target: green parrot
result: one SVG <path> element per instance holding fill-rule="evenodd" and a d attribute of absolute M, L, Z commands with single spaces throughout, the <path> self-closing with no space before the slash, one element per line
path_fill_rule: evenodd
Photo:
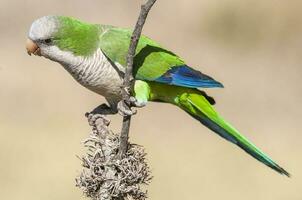
<path fill-rule="evenodd" d="M 102 112 L 105 114 L 114 114 L 119 111 L 124 112 L 118 106 L 121 99 L 122 99 L 121 90 L 126 63 L 126 56 L 128 52 L 132 30 L 106 25 L 89 24 L 69 17 L 61 16 L 45 16 L 34 21 L 30 28 L 26 45 L 27 53 L 45 57 L 62 65 L 74 78 L 78 82 L 85 87 L 105 97 L 110 106 L 103 106 Z M 290 176 L 288 172 L 280 166 L 253 144 L 237 130 L 220 116 L 213 107 L 215 103 L 214 99 L 206 94 L 201 88 L 223 88 L 222 84 L 211 77 L 200 72 L 186 65 L 185 61 L 171 51 L 165 49 L 158 43 L 145 36 L 141 36 L 139 41 L 134 60 L 134 67 L 135 85 L 134 89 L 135 105 L 139 107 L 144 105 L 149 101 L 170 103 L 180 108 L 198 121 L 223 138 L 235 144 L 259 161 L 283 175 Z"/>

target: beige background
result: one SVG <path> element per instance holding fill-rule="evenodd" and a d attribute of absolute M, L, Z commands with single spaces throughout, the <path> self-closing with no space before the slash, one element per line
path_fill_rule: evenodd
<path fill-rule="evenodd" d="M 154 179 L 149 188 L 150 199 L 191 200 L 195 199 L 266 200 L 302 200 L 302 149 L 301 140 L 302 108 L 301 104 L 302 46 L 301 34 L 302 28 L 301 0 L 199 0 L 159 0 L 151 13 L 144 30 L 145 34 L 155 39 L 171 50 L 180 55 L 191 65 L 214 77 L 224 83 L 225 89 L 206 90 L 218 101 L 216 108 L 233 124 L 294 176 L 290 179 L 281 176 L 258 162 L 234 146 L 220 138 L 178 109 L 169 105 L 151 103 L 134 117 L 131 133 L 131 141 L 145 146 L 149 155 L 149 161 L 153 171 Z M 24 45 L 28 29 L 33 20 L 43 15 L 56 14 L 72 16 L 91 22 L 111 24 L 126 27 L 132 27 L 136 21 L 141 0 L 42 0 L 0 0 L 0 7 L 0 138 L 0 199 L 20 200 L 85 199 L 79 189 L 74 187 L 75 183 L 74 179 L 81 168 L 76 155 L 81 155 L 83 151 L 81 142 L 90 131 L 83 114 L 104 101 L 102 97 L 96 95 L 77 84 L 59 65 L 42 58 L 27 56 Z M 118 115 L 112 118 L 113 130 L 119 130 L 121 119 Z"/>

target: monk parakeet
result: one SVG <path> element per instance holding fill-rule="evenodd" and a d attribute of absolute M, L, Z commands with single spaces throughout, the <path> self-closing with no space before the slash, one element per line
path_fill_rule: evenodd
<path fill-rule="evenodd" d="M 107 112 L 113 114 L 118 112 L 117 106 L 121 98 L 121 87 L 126 64 L 126 56 L 128 52 L 132 30 L 108 25 L 101 25 L 86 23 L 69 17 L 61 16 L 45 16 L 34 21 L 31 26 L 29 32 L 26 47 L 29 54 L 39 55 L 56 62 L 62 65 L 74 78 L 79 83 L 90 90 L 105 97 L 108 102 Z M 188 66 L 183 59 L 172 52 L 163 48 L 160 44 L 145 36 L 141 36 L 139 41 L 134 60 L 134 71 L 135 81 L 134 94 L 137 105 L 145 105 L 147 101 L 164 102 L 172 104 L 180 108 L 201 123 L 222 137 L 238 146 L 256 159 L 280 173 L 289 176 L 289 173 L 281 167 L 252 143 L 237 130 L 220 116 L 213 107 L 215 100 L 200 89 L 205 88 L 222 88 L 223 85 L 209 76 Z"/>

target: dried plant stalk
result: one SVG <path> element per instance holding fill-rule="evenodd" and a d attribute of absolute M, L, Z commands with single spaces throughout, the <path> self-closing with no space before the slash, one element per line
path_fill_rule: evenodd
<path fill-rule="evenodd" d="M 76 186 L 82 189 L 85 195 L 94 200 L 116 200 L 125 199 L 129 197 L 136 200 L 144 200 L 147 196 L 147 192 L 143 187 L 151 181 L 150 170 L 146 161 L 146 154 L 141 146 L 133 144 L 129 144 L 129 147 L 125 155 L 121 160 L 118 156 L 118 151 L 120 143 L 119 135 L 109 130 L 109 120 L 102 115 L 89 113 L 87 116 L 89 124 L 92 126 L 92 131 L 88 138 L 84 142 L 84 144 L 87 149 L 87 154 L 81 158 L 82 164 L 84 168 L 81 173 L 76 179 Z"/>

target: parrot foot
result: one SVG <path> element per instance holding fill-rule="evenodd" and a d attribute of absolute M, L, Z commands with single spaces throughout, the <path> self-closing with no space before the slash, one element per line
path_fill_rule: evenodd
<path fill-rule="evenodd" d="M 116 114 L 118 112 L 117 109 L 112 108 L 108 106 L 108 105 L 104 103 L 95 108 L 90 112 L 87 112 L 85 115 L 88 119 L 89 124 L 91 125 L 95 124 L 96 121 L 101 118 L 103 120 L 104 124 L 108 125 L 110 124 L 110 120 L 105 116 L 112 114 Z"/>
<path fill-rule="evenodd" d="M 128 116 L 135 115 L 137 112 L 137 110 L 132 110 L 131 107 L 135 107 L 140 108 L 144 107 L 146 104 L 146 102 L 139 102 L 135 97 L 131 96 L 128 100 L 121 100 L 117 105 L 117 109 L 119 114 L 123 116 Z"/>
<path fill-rule="evenodd" d="M 137 112 L 136 110 L 132 110 L 130 106 L 129 107 L 129 103 L 124 101 L 125 100 L 120 100 L 122 101 L 118 102 L 117 106 L 118 112 L 121 116 L 125 117 L 126 116 L 131 116 L 136 114 Z"/>

